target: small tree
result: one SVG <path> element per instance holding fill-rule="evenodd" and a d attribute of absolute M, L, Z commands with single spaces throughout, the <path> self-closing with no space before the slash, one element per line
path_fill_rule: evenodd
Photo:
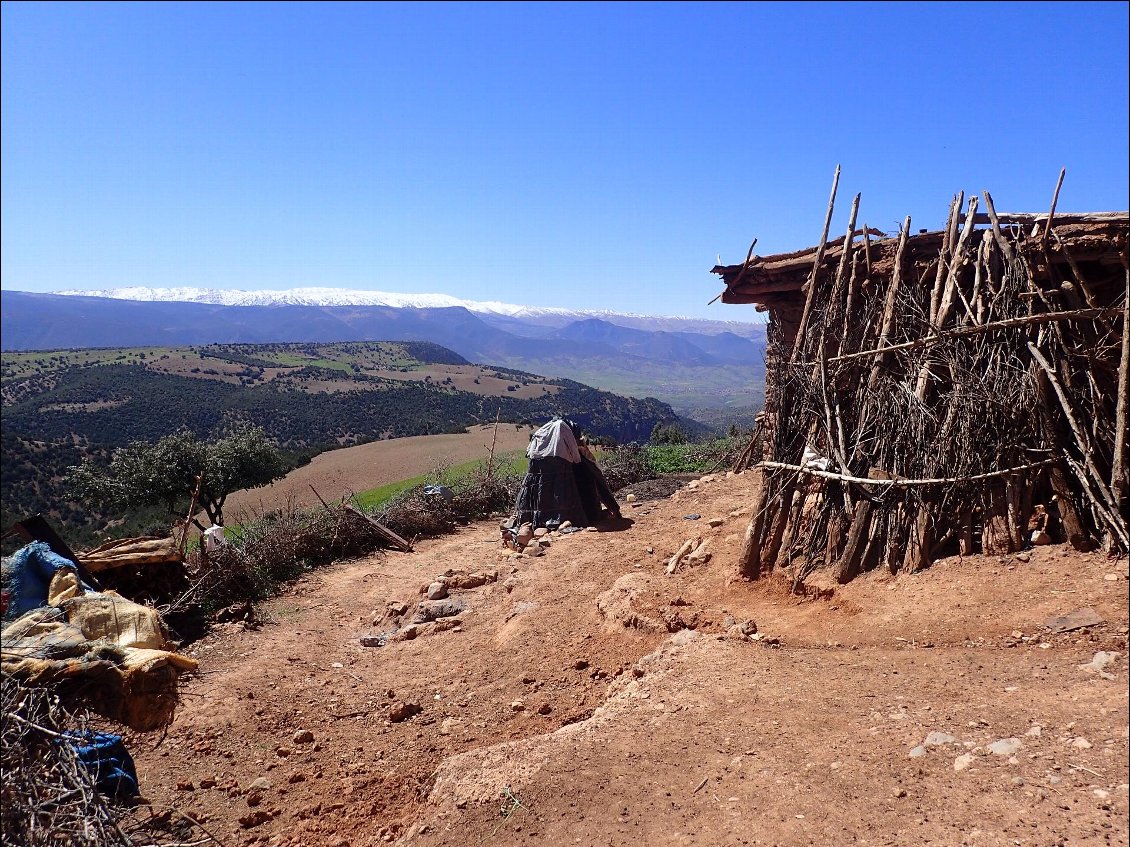
<path fill-rule="evenodd" d="M 654 445 L 675 445 L 687 443 L 688 439 L 683 429 L 676 424 L 666 425 L 657 423 L 654 427 L 650 435 L 650 442 Z"/>
<path fill-rule="evenodd" d="M 289 469 L 280 452 L 259 427 L 242 426 L 226 437 L 212 442 L 201 442 L 193 433 L 185 431 L 160 439 L 157 443 L 135 442 L 115 451 L 108 467 L 100 467 L 89 458 L 69 469 L 66 481 L 74 498 L 108 509 L 123 510 L 161 504 L 172 514 L 183 508 L 200 481 L 199 503 L 213 525 L 223 525 L 223 505 L 228 495 L 234 491 L 266 485 L 282 477 Z M 199 528 L 204 528 L 197 519 L 192 519 Z"/>

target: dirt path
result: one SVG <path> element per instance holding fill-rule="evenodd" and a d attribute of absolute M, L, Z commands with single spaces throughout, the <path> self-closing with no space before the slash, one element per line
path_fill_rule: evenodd
<path fill-rule="evenodd" d="M 228 844 L 314 845 L 445 844 L 961 844 L 976 845 L 1127 844 L 1126 565 L 1049 546 L 1018 557 L 948 560 L 916 575 L 871 574 L 819 601 L 794 598 L 775 580 L 752 585 L 734 579 L 733 568 L 750 494 L 745 475 L 717 480 L 627 510 L 635 524 L 563 536 L 541 558 L 500 558 L 496 526 L 480 523 L 413 553 L 349 562 L 313 575 L 267 606 L 273 621 L 257 632 L 231 625 L 191 648 L 206 670 L 186 687 L 184 705 L 163 743 L 131 738 L 144 792 L 157 803 L 177 803 Z M 422 585 L 446 570 L 499 570 L 499 582 L 453 593 L 467 604 L 458 628 L 374 648 L 358 641 L 390 626 L 370 623 L 392 601 L 415 605 Z M 1038 626 L 1045 617 L 1090 606 L 1109 622 L 1090 630 L 1049 636 Z M 691 535 L 711 538 L 712 561 L 666 575 L 666 559 Z M 1120 652 L 1106 678 L 1079 668 L 1100 651 Z M 760 643 L 730 632 L 731 623 L 756 620 Z M 417 704 L 419 714 L 391 722 L 390 706 Z M 911 756 L 933 731 L 936 743 Z"/>

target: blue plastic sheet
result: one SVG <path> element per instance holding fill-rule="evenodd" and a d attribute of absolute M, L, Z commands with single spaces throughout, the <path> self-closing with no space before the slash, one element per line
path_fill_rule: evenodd
<path fill-rule="evenodd" d="M 134 763 L 124 744 L 122 736 L 87 730 L 64 732 L 63 736 L 75 749 L 80 760 L 91 773 L 100 792 L 109 798 L 126 799 L 139 795 L 138 780 Z"/>

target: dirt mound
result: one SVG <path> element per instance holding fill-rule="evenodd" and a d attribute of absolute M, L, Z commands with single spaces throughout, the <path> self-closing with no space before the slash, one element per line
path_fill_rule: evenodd
<path fill-rule="evenodd" d="M 945 560 L 913 576 L 873 573 L 812 598 L 789 595 L 787 578 L 742 583 L 734 573 L 752 485 L 745 473 L 685 486 L 666 499 L 625 504 L 625 521 L 554 538 L 545 555 L 531 559 L 500 548 L 496 523 L 473 524 L 446 538 L 421 543 L 418 552 L 347 562 L 311 575 L 265 608 L 272 622 L 257 632 L 230 623 L 192 647 L 206 671 L 187 686 L 184 706 L 163 742 L 131 738 L 144 793 L 157 803 L 176 803 L 228 843 L 286 845 L 475 844 L 691 844 L 932 843 L 981 845 L 1127 842 L 1126 564 L 1051 546 L 1017 556 Z M 377 646 L 392 605 L 410 618 L 425 591 L 447 572 L 488 573 L 497 569 L 499 581 L 451 590 L 463 604 L 456 626 Z M 1093 610 L 1102 623 L 1053 635 L 1041 622 L 1083 607 Z M 667 561 L 692 537 L 707 540 L 713 557 L 667 572 Z"/>

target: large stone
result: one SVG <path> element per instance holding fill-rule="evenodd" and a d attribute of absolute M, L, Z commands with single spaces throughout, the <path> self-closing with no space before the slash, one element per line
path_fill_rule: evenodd
<path fill-rule="evenodd" d="M 459 598 L 447 598 L 438 600 L 425 600 L 418 603 L 417 612 L 412 621 L 414 623 L 424 623 L 436 620 L 440 618 L 457 616 L 465 610 L 465 604 Z"/>
<path fill-rule="evenodd" d="M 448 587 L 443 581 L 436 581 L 429 584 L 426 591 L 426 596 L 428 600 L 440 600 L 448 597 Z"/>

